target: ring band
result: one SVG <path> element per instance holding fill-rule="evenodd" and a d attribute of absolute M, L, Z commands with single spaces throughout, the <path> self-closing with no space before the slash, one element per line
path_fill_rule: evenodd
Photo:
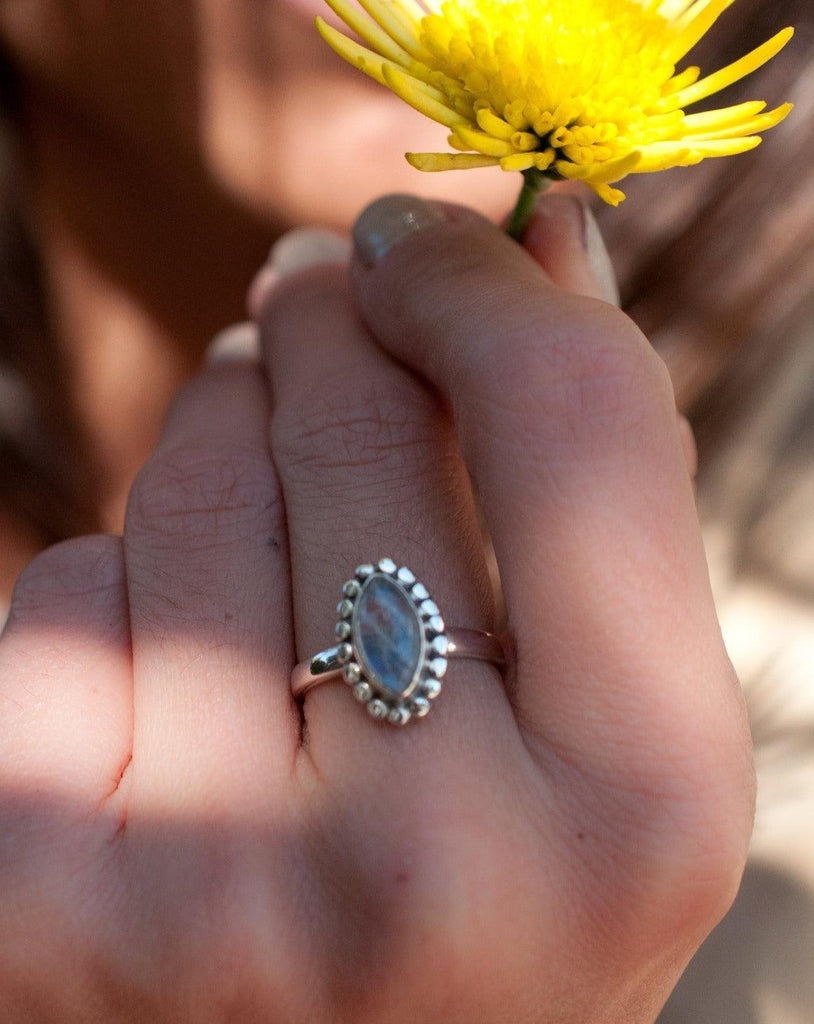
<path fill-rule="evenodd" d="M 424 717 L 440 694 L 449 659 L 482 660 L 503 669 L 506 661 L 504 645 L 497 636 L 483 631 L 446 626 L 438 608 L 425 587 L 406 566 L 399 567 L 387 557 L 376 564 L 361 564 L 343 587 L 343 596 L 337 607 L 338 620 L 335 631 L 339 642 L 296 666 L 291 677 L 292 694 L 297 700 L 320 684 L 342 678 L 373 718 L 402 726 L 414 718 Z"/>

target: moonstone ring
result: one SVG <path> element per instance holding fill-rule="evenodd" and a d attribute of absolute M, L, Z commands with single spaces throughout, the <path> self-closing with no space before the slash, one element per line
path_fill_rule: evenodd
<path fill-rule="evenodd" d="M 292 674 L 292 693 L 297 699 L 319 684 L 341 678 L 351 687 L 354 697 L 365 706 L 372 717 L 399 726 L 426 715 L 440 693 L 449 658 L 485 660 L 501 668 L 505 665 L 505 652 L 499 637 L 482 631 L 447 627 L 427 589 L 407 567 L 400 567 L 388 557 L 375 564 L 362 564 L 343 586 L 343 597 L 337 606 L 336 645 L 297 665 Z"/>

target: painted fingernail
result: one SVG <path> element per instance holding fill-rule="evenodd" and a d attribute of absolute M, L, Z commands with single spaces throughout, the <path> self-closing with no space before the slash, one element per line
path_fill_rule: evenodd
<path fill-rule="evenodd" d="M 268 261 L 257 274 L 249 289 L 247 303 L 250 316 L 257 317 L 266 299 L 277 283 L 297 272 L 315 266 L 348 262 L 352 248 L 348 239 L 334 232 L 317 228 L 301 228 L 292 230 L 280 237 L 271 250 Z"/>
<path fill-rule="evenodd" d="M 257 326 L 252 322 L 244 322 L 227 327 L 216 335 L 210 344 L 205 354 L 205 362 L 209 365 L 214 365 L 245 362 L 249 363 L 258 361 L 260 357 L 259 334 Z"/>
<path fill-rule="evenodd" d="M 599 287 L 603 298 L 609 303 L 620 306 L 620 296 L 615 272 L 603 238 L 597 222 L 591 210 L 587 205 L 583 204 L 584 220 L 584 227 L 583 238 L 590 268 Z"/>
<path fill-rule="evenodd" d="M 396 194 L 377 199 L 364 210 L 353 227 L 353 240 L 360 259 L 370 267 L 410 236 L 441 222 L 445 219 L 439 210 L 431 203 L 409 195 Z"/>

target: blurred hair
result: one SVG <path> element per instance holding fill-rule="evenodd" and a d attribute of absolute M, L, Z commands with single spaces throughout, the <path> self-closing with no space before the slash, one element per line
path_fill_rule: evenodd
<path fill-rule="evenodd" d="M 763 145 L 747 156 L 706 161 L 697 167 L 629 178 L 624 185 L 629 198 L 618 210 L 602 209 L 598 215 L 620 280 L 624 306 L 670 365 L 680 407 L 692 410 L 702 442 L 725 407 L 734 402 L 780 356 L 789 328 L 814 289 L 814 177 L 810 169 L 814 164 L 814 6 L 810 0 L 738 0 L 690 56 L 706 73 L 735 60 L 789 24 L 796 27 L 795 37 L 778 58 L 706 102 L 707 109 L 755 99 L 767 100 L 770 109 L 788 100 L 797 104 L 789 119 L 767 135 Z"/>
<path fill-rule="evenodd" d="M 98 527 L 94 510 L 91 459 L 67 400 L 69 389 L 64 385 L 70 369 L 58 347 L 52 327 L 30 213 L 26 203 L 26 190 L 15 155 L 16 84 L 9 66 L 0 52 L 0 512 L 21 520 L 47 544 Z"/>
<path fill-rule="evenodd" d="M 706 72 L 730 62 L 789 24 L 796 26 L 794 39 L 778 58 L 707 104 L 718 106 L 762 98 L 772 107 L 788 100 L 796 104 L 793 112 L 753 153 L 730 159 L 706 161 L 696 168 L 628 179 L 628 199 L 618 211 L 603 209 L 599 215 L 620 279 L 623 304 L 669 365 L 680 407 L 691 416 L 699 449 L 699 504 L 719 600 L 719 611 L 723 611 L 722 585 L 756 585 L 775 602 L 800 601 L 814 608 L 814 291 L 814 6 L 810 0 L 738 0 L 691 56 Z M 747 687 L 751 670 L 739 663 Z"/>

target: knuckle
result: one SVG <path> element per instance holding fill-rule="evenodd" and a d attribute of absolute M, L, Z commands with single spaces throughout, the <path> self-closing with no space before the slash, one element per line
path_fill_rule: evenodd
<path fill-rule="evenodd" d="M 663 362 L 627 316 L 600 303 L 565 298 L 561 301 L 574 303 L 573 315 L 559 315 L 556 330 L 545 324 L 544 311 L 530 312 L 528 321 L 505 344 L 512 357 L 506 361 L 506 376 L 494 378 L 494 387 L 487 389 L 487 400 L 512 413 L 514 424 L 534 422 L 548 443 L 565 447 L 615 448 L 635 440 L 654 419 L 663 417 L 667 408 L 674 415 L 673 388 Z"/>
<path fill-rule="evenodd" d="M 89 535 L 68 540 L 55 545 L 38 554 L 22 571 L 16 582 L 11 604 L 10 621 L 22 612 L 29 614 L 79 600 L 94 603 L 107 599 L 113 591 L 118 592 L 123 585 L 124 576 L 120 538 L 106 535 Z"/>
<path fill-rule="evenodd" d="M 197 446 L 183 446 L 155 453 L 138 477 L 131 492 L 127 514 L 127 533 L 157 535 L 171 540 L 182 535 L 191 545 L 207 546 L 227 530 L 232 541 L 236 535 L 254 533 L 259 519 L 265 520 L 270 511 L 279 513 L 279 496 L 276 481 L 267 456 L 256 448 L 235 445 L 215 450 L 204 450 Z"/>
<path fill-rule="evenodd" d="M 315 396 L 313 401 L 279 410 L 272 422 L 272 445 L 280 470 L 304 482 L 320 479 L 325 472 L 352 470 L 374 465 L 381 470 L 389 466 L 402 467 L 438 436 L 435 427 L 438 410 L 435 400 L 421 385 L 399 374 L 397 378 L 371 378 L 362 385 L 353 381 L 344 386 L 339 382 L 335 390 Z"/>
<path fill-rule="evenodd" d="M 700 941 L 719 922 L 734 901 L 745 866 L 752 818 L 753 794 L 751 770 L 744 764 L 735 770 L 722 767 L 708 769 L 705 782 L 677 773 L 660 781 L 654 778 L 639 787 L 603 793 L 606 841 L 597 855 L 597 904 L 606 904 L 607 918 L 624 932 L 633 914 L 637 928 L 657 941 Z M 612 890 L 607 885 L 609 869 L 617 881 Z"/>

